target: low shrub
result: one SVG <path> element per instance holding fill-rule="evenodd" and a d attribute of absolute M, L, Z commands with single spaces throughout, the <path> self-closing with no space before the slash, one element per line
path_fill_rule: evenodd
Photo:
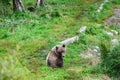
<path fill-rule="evenodd" d="M 113 48 L 110 52 L 106 54 L 107 55 L 103 57 L 102 60 L 102 67 L 105 73 L 108 73 L 110 76 L 115 77 L 119 76 L 120 72 L 120 43 L 114 47 Z"/>

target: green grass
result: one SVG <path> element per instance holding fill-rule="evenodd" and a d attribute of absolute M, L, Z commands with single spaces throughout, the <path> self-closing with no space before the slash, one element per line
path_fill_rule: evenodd
<path fill-rule="evenodd" d="M 60 0 L 47 0 L 46 6 L 38 8 L 35 12 L 29 12 L 23 13 L 21 12 L 11 13 L 11 15 L 6 16 L 0 15 L 0 48 L 0 80 L 33 80 L 81 80 L 86 78 L 90 80 L 97 79 L 101 79 L 104 75 L 99 66 L 100 65 L 94 66 L 89 64 L 89 59 L 84 59 L 80 57 L 80 54 L 86 52 L 88 47 L 92 48 L 97 45 L 100 45 L 101 41 L 101 40 L 105 40 L 107 42 L 111 40 L 112 38 L 105 34 L 103 32 L 104 28 L 106 30 L 114 29 L 120 32 L 120 29 L 113 26 L 114 27 L 106 27 L 104 23 L 102 21 L 111 15 L 113 8 L 118 7 L 119 9 L 119 4 L 118 6 L 119 1 L 114 1 L 114 3 L 111 2 L 107 4 L 106 5 L 105 9 L 100 13 L 94 16 L 91 14 L 94 14 L 96 10 L 99 6 L 96 6 L 95 3 L 99 5 L 103 1 L 93 0 Z M 67 47 L 66 58 L 65 56 L 64 63 L 64 67 L 59 69 L 60 68 L 53 69 L 49 67 L 46 66 L 45 60 L 48 53 L 51 49 L 54 46 L 58 44 L 62 41 L 68 38 L 72 37 L 76 35 L 76 31 L 84 25 L 88 26 L 87 27 L 87 31 L 84 33 L 79 35 L 79 40 L 72 44 L 68 46 Z M 30 6 L 35 4 L 34 0 L 28 0 L 30 1 L 23 0 L 25 7 L 26 8 Z M 114 37 L 119 39 L 119 35 L 114 36 Z M 112 5 L 114 7 L 109 7 Z"/>

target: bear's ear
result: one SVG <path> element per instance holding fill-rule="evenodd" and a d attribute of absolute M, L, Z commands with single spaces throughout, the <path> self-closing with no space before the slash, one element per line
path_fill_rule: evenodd
<path fill-rule="evenodd" d="M 65 44 L 63 44 L 62 47 L 65 47 Z"/>
<path fill-rule="evenodd" d="M 58 46 L 56 46 L 56 50 L 58 50 Z"/>

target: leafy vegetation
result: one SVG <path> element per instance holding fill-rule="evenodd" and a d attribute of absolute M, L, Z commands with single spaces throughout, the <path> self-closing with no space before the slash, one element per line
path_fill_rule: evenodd
<path fill-rule="evenodd" d="M 11 14 L 11 10 L 9 9 L 13 8 L 9 6 L 12 4 L 8 1 L 10 0 L 1 0 L 0 3 L 0 7 L 1 5 L 0 10 L 0 14 L 3 14 L 5 16 L 6 15 L 10 15 Z"/>
<path fill-rule="evenodd" d="M 100 1 L 96 0 L 45 0 L 47 1 L 45 6 L 36 9 L 36 11 L 32 12 L 27 11 L 26 13 L 18 12 L 12 13 L 11 9 L 7 8 L 4 9 L 8 9 L 8 11 L 12 14 L 5 14 L 4 16 L 4 13 L 0 15 L 0 80 L 55 80 L 79 80 L 88 79 L 92 80 L 97 79 L 103 79 L 104 73 L 104 71 L 99 64 L 95 66 L 89 64 L 90 59 L 85 59 L 80 57 L 80 53 L 81 54 L 86 52 L 88 48 L 92 48 L 97 45 L 98 46 L 104 47 L 102 53 L 102 57 L 107 57 L 103 54 L 111 53 L 109 54 L 112 56 L 116 55 L 114 54 L 115 52 L 117 56 L 117 49 L 119 52 L 119 46 L 118 46 L 111 51 L 111 48 L 109 42 L 113 38 L 115 38 L 120 39 L 119 35 L 114 36 L 110 37 L 110 36 L 104 33 L 104 30 L 111 31 L 109 30 L 113 29 L 119 32 L 120 32 L 120 28 L 118 28 L 115 26 L 106 26 L 103 22 L 103 20 L 107 18 L 111 15 L 112 15 L 112 10 L 115 8 L 120 8 L 119 4 L 119 0 L 111 0 L 107 3 L 103 6 L 105 6 L 103 10 L 98 14 L 95 13 L 99 6 L 103 1 L 103 0 Z M 66 39 L 76 35 L 76 31 L 84 25 L 88 27 L 86 32 L 79 35 L 79 40 L 72 44 L 68 46 L 67 45 L 67 50 L 66 55 L 64 59 L 64 67 L 59 69 L 59 68 L 52 69 L 52 68 L 46 66 L 45 60 L 48 53 L 52 47 L 58 44 L 62 41 Z M 35 0 L 22 0 L 25 7 L 26 8 L 30 6 L 35 4 Z M 109 57 L 106 59 L 110 59 L 110 61 L 115 57 Z M 110 66 L 109 64 L 108 69 L 110 69 L 111 65 Z M 114 73 L 109 77 L 113 77 Z M 4 8 L 1 7 L 0 11 Z M 112 63 L 110 62 L 108 60 L 108 63 Z M 115 64 L 119 62 L 119 59 L 118 62 L 114 63 Z M 2 6 L 5 7 L 3 4 Z M 119 58 L 118 56 L 116 59 Z M 103 45 L 100 44 L 102 43 Z M 118 67 L 120 66 L 115 66 Z"/>
<path fill-rule="evenodd" d="M 107 72 L 109 75 L 114 76 L 112 75 L 120 77 L 119 76 L 120 72 L 119 68 L 120 70 L 120 59 L 119 61 L 120 57 L 120 43 L 114 47 L 109 53 L 109 55 L 107 51 L 106 54 L 107 52 L 106 57 L 103 58 L 102 64 L 104 67 L 102 68 L 106 71 L 104 72 Z"/>

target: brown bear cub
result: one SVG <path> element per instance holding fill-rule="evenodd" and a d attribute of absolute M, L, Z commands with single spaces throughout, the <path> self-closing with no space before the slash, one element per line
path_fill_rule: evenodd
<path fill-rule="evenodd" d="M 63 57 L 65 56 L 66 48 L 64 44 L 62 45 L 58 45 L 52 48 L 52 49 L 49 53 L 46 59 L 46 62 L 47 66 L 56 67 L 63 67 Z"/>

